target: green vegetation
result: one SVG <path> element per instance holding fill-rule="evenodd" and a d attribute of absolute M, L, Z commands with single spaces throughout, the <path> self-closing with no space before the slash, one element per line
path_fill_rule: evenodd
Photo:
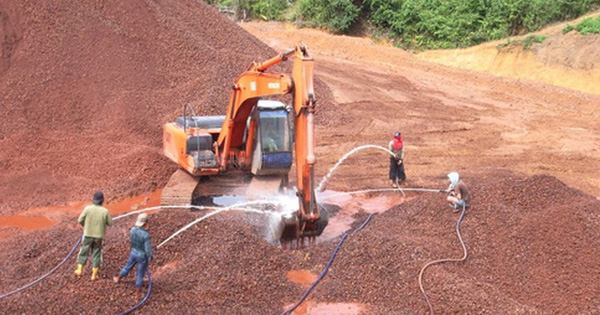
<path fill-rule="evenodd" d="M 307 26 L 316 27 L 326 26 L 330 30 L 337 33 L 342 33 L 348 30 L 356 22 L 360 12 L 360 7 L 354 5 L 352 0 L 298 0 L 296 4 L 297 8 L 293 16 L 294 20 L 298 21 Z"/>
<path fill-rule="evenodd" d="M 333 32 L 348 34 L 359 28 L 368 29 L 374 34 L 392 41 L 396 46 L 408 49 L 440 49 L 472 46 L 483 42 L 520 35 L 538 30 L 549 24 L 573 19 L 600 7 L 600 0 L 204 0 L 221 8 L 226 7 L 232 8 L 238 17 L 257 18 L 269 20 L 286 20 L 295 22 L 301 26 L 325 28 Z M 586 20 L 574 27 L 581 32 L 599 33 L 600 20 Z M 527 46 L 544 39 L 534 37 L 524 42 Z M 240 10 L 245 14 L 239 15 Z"/>
<path fill-rule="evenodd" d="M 289 0 L 203 0 L 207 3 L 218 7 L 221 12 L 229 14 L 236 20 L 245 19 L 280 20 L 284 20 L 284 14 L 290 5 Z"/>
<path fill-rule="evenodd" d="M 594 19 L 592 18 L 587 18 L 582 21 L 575 26 L 570 25 L 566 27 L 562 30 L 563 34 L 565 34 L 573 30 L 577 30 L 580 34 L 585 35 L 589 33 L 594 34 L 599 34 L 600 32 L 600 17 L 598 17 Z"/>
<path fill-rule="evenodd" d="M 493 40 L 519 35 L 538 30 L 544 26 L 555 22 L 572 19 L 586 13 L 600 4 L 599 0 L 363 0 L 363 8 L 368 11 L 371 23 L 378 27 L 388 30 L 390 37 L 399 39 L 398 45 L 404 48 L 426 48 L 430 49 L 466 47 Z"/>
<path fill-rule="evenodd" d="M 535 43 L 541 43 L 548 37 L 544 35 L 530 35 L 521 40 L 513 40 L 509 39 L 506 43 L 502 44 L 499 45 L 500 48 L 505 48 L 503 47 L 518 45 L 522 46 L 524 50 L 527 50 L 531 48 L 531 46 Z"/>
<path fill-rule="evenodd" d="M 523 41 L 524 49 L 529 49 L 533 43 L 541 43 L 548 37 L 545 35 L 528 35 Z"/>

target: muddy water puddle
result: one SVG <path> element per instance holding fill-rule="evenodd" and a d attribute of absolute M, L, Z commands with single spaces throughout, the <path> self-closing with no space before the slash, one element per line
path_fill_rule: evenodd
<path fill-rule="evenodd" d="M 158 206 L 160 205 L 160 197 L 163 190 L 157 190 L 150 194 L 146 194 L 124 199 L 113 204 L 108 204 L 106 206 L 111 214 L 120 214 L 140 209 Z"/>
<path fill-rule="evenodd" d="M 308 270 L 292 270 L 292 271 L 287 272 L 286 277 L 289 281 L 307 286 L 309 286 L 313 283 L 318 279 L 318 275 L 317 275 L 313 273 Z"/>
<path fill-rule="evenodd" d="M 75 201 L 64 205 L 30 209 L 22 212 L 22 215 L 17 215 L 0 217 L 0 228 L 7 227 L 16 227 L 28 231 L 41 229 L 50 227 L 56 224 L 65 224 L 65 220 L 73 220 L 72 215 L 79 215 L 85 206 L 92 203 L 89 201 Z M 104 205 L 109 211 L 113 215 L 160 205 L 160 201 L 161 189 L 152 193 L 136 196 L 118 201 L 113 203 L 109 203 Z M 12 233 L 7 231 L 2 231 L 2 236 L 7 236 Z"/>
<path fill-rule="evenodd" d="M 313 301 L 307 301 L 302 304 L 295 310 L 290 314 L 295 315 L 357 315 L 364 311 L 365 307 L 358 303 L 317 303 Z M 294 305 L 290 305 L 286 309 L 291 307 Z"/>
<path fill-rule="evenodd" d="M 404 196 L 399 192 L 389 192 L 374 194 L 364 193 L 366 194 L 351 194 L 342 192 L 330 191 L 324 191 L 317 197 L 326 210 L 333 205 L 339 207 L 339 210 L 329 219 L 329 223 L 323 233 L 319 238 L 323 242 L 339 236 L 348 231 L 355 220 L 354 215 L 360 212 L 371 213 L 378 213 L 383 212 L 390 208 L 413 198 Z"/>
<path fill-rule="evenodd" d="M 0 217 L 0 227 L 9 226 L 20 228 L 26 230 L 34 230 L 46 228 L 55 225 L 51 220 L 44 216 L 31 216 L 33 217 L 25 216 L 16 216 L 10 216 Z"/>

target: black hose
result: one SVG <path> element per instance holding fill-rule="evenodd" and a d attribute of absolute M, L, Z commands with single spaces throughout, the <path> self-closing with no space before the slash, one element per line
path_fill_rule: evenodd
<path fill-rule="evenodd" d="M 41 281 L 53 273 L 67 261 L 72 255 L 83 239 L 83 236 L 78 239 L 78 240 L 73 247 L 67 256 L 60 263 L 47 273 L 39 278 L 28 284 L 22 287 L 7 293 L 0 295 L 0 300 L 19 292 L 28 288 Z"/>
<path fill-rule="evenodd" d="M 294 306 L 282 313 L 282 315 L 288 315 L 293 311 L 301 304 L 302 304 L 309 294 L 324 277 L 328 271 L 334 260 L 336 256 L 338 251 L 343 243 L 350 234 L 347 232 L 343 234 L 343 235 L 336 248 L 335 248 L 329 261 L 325 268 L 319 277 L 306 291 L 300 299 Z M 371 213 L 368 217 L 359 228 L 351 233 L 353 234 L 361 230 L 371 219 L 376 213 Z"/>
<path fill-rule="evenodd" d="M 152 287 L 152 283 L 150 269 L 148 265 L 147 274 L 149 287 L 148 285 L 148 290 L 143 300 L 141 301 L 131 308 L 117 314 L 120 315 L 128 314 L 139 308 L 148 300 L 151 293 Z"/>
<path fill-rule="evenodd" d="M 461 236 L 460 231 L 460 225 L 464 217 L 466 210 L 466 204 L 463 204 L 462 212 L 457 222 L 456 227 L 456 231 L 464 253 L 463 257 L 459 259 L 449 258 L 432 261 L 426 264 L 421 270 L 419 274 L 419 278 L 418 278 L 421 291 L 424 296 L 427 303 L 429 307 L 430 314 L 433 314 L 433 307 L 431 303 L 429 298 L 425 292 L 422 282 L 422 277 L 425 270 L 430 266 L 434 264 L 446 262 L 460 262 L 466 260 L 467 256 L 467 250 L 464 242 Z"/>

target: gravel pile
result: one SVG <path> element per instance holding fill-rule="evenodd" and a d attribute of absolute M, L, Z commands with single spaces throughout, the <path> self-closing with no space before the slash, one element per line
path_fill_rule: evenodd
<path fill-rule="evenodd" d="M 107 3 L 89 0 L 72 2 L 55 0 L 32 0 L 22 1 L 0 0 L 3 25 L 0 29 L 1 60 L 0 65 L 0 91 L 2 106 L 0 113 L 0 195 L 12 198 L 0 198 L 0 214 L 14 213 L 27 208 L 63 204 L 69 201 L 87 200 L 96 189 L 103 189 L 109 201 L 154 190 L 163 186 L 177 167 L 161 153 L 162 125 L 181 116 L 184 103 L 192 104 L 197 115 L 224 115 L 231 85 L 253 60 L 260 61 L 276 56 L 276 52 L 223 16 L 214 8 L 200 0 L 168 1 L 111 1 Z M 330 93 L 319 80 L 315 87 L 322 117 L 328 113 Z M 327 125 L 336 121 L 320 117 L 316 122 Z M 287 65 L 274 69 L 290 73 L 291 65 Z"/>
<path fill-rule="evenodd" d="M 468 249 L 468 258 L 465 262 L 434 265 L 424 272 L 423 284 L 437 313 L 505 313 L 553 313 L 557 311 L 568 313 L 597 312 L 600 275 L 594 271 L 600 269 L 600 201 L 568 187 L 554 177 L 542 175 L 524 178 L 498 171 L 466 178 L 474 198 L 461 225 L 461 233 Z M 376 314 L 403 313 L 428 313 L 428 307 L 419 288 L 418 277 L 421 268 L 430 261 L 445 258 L 461 258 L 463 253 L 454 228 L 460 213 L 455 213 L 446 205 L 442 194 L 425 194 L 374 217 L 367 227 L 347 240 L 339 252 L 333 269 L 311 297 L 319 301 L 365 303 Z M 331 248 L 323 248 L 315 254 L 322 261 L 331 254 Z"/>
<path fill-rule="evenodd" d="M 151 298 L 144 308 L 144 313 L 208 313 L 247 314 L 259 310 L 272 310 L 264 313 L 279 314 L 282 301 L 302 294 L 302 287 L 286 280 L 285 273 L 299 263 L 299 258 L 264 240 L 261 235 L 262 228 L 252 224 L 262 215 L 233 212 L 219 214 L 192 227 L 167 243 L 156 252 L 151 266 L 153 289 Z M 91 265 L 87 263 L 81 280 L 72 275 L 76 262 L 75 255 L 53 275 L 31 288 L 0 301 L 0 308 L 7 313 L 115 313 L 134 306 L 138 300 L 134 293 L 134 271 L 119 284 L 114 284 L 112 280 L 126 261 L 129 249 L 129 228 L 133 224 L 135 216 L 117 222 L 108 231 L 103 252 L 103 264 L 101 268 L 101 279 L 93 283 L 89 279 L 91 272 Z M 64 258 L 80 233 L 75 229 L 52 228 L 21 237 L 15 236 L 8 242 L 3 243 L 2 261 L 10 262 L 2 271 L 3 277 L 0 283 L 4 293 L 29 283 L 53 267 Z M 182 227 L 205 213 L 185 210 L 170 210 L 151 214 L 149 225 L 154 247 Z M 18 247 L 31 237 L 35 240 L 22 248 Z"/>
<path fill-rule="evenodd" d="M 474 197 L 461 226 L 461 233 L 470 254 L 465 262 L 434 265 L 426 270 L 422 282 L 437 313 L 552 313 L 558 310 L 574 313 L 597 311 L 600 276 L 594 271 L 599 269 L 600 202 L 594 198 L 569 188 L 552 176 L 537 176 L 526 178 L 492 170 L 489 174 L 469 175 L 467 181 Z M 153 273 L 153 294 L 143 309 L 143 313 L 278 314 L 301 297 L 306 287 L 287 280 L 286 273 L 293 270 L 307 270 L 318 275 L 324 268 L 340 238 L 309 248 L 285 251 L 265 240 L 262 215 L 228 211 L 206 219 L 175 238 L 157 251 L 151 269 Z M 459 216 L 446 205 L 443 194 L 431 193 L 421 195 L 375 216 L 365 228 L 347 239 L 327 275 L 311 294 L 307 303 L 360 303 L 366 314 L 425 313 L 429 310 L 419 289 L 418 274 L 427 262 L 443 258 L 461 258 L 462 251 L 455 232 L 455 224 Z M 89 282 L 89 264 L 83 279 L 75 279 L 72 274 L 75 263 L 74 257 L 55 274 L 36 286 L 0 301 L 0 308 L 7 312 L 46 313 L 113 313 L 135 305 L 132 275 L 119 285 L 113 284 L 110 277 L 118 272 L 127 257 L 129 228 L 134 222 L 134 216 L 118 221 L 108 232 L 100 281 Z M 28 283 L 62 260 L 81 232 L 72 228 L 53 227 L 28 234 L 17 234 L 1 242 L 0 261 L 5 262 L 0 281 L 3 293 Z M 153 242 L 155 246 L 181 227 L 206 213 L 183 210 L 170 210 L 151 214 L 149 223 Z M 356 214 L 355 229 L 367 217 L 366 212 Z"/>

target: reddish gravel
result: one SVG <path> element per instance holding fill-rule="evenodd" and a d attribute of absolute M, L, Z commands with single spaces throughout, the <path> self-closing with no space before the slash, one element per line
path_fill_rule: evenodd
<path fill-rule="evenodd" d="M 263 240 L 258 230 L 252 227 L 255 215 L 236 213 L 225 213 L 206 220 L 188 230 L 159 249 L 152 264 L 153 280 L 152 297 L 143 312 L 160 314 L 169 313 L 225 313 L 229 314 L 252 313 L 257 310 L 271 310 L 277 314 L 282 306 L 279 302 L 302 294 L 302 288 L 286 280 L 285 271 L 300 264 L 296 255 L 283 251 L 278 247 Z M 110 277 L 116 275 L 127 259 L 129 242 L 128 231 L 134 220 L 135 216 L 117 222 L 108 230 L 104 249 L 100 280 L 94 283 L 89 280 L 91 265 L 86 265 L 84 278 L 76 279 L 72 274 L 76 263 L 74 257 L 54 275 L 27 290 L 0 301 L 2 312 L 15 313 L 96 313 L 109 314 L 124 310 L 135 305 L 137 301 L 134 295 L 134 271 L 121 284 L 115 285 Z M 3 271 L 4 276 L 0 281 L 4 293 L 26 284 L 49 270 L 66 256 L 70 246 L 76 242 L 79 232 L 72 229 L 58 228 L 40 232 L 12 238 L 9 242 L 3 242 L 2 246 L 10 251 L 0 253 L 1 261 L 12 262 Z M 149 228 L 155 246 L 179 229 L 204 213 L 185 210 L 171 210 L 151 215 Z M 25 242 L 31 237 L 37 241 L 32 243 Z M 28 244 L 21 250 L 17 247 L 24 243 Z"/>
<path fill-rule="evenodd" d="M 472 191 L 473 198 L 460 229 L 469 253 L 466 262 L 433 265 L 424 273 L 424 285 L 437 313 L 502 314 L 529 313 L 553 313 L 559 309 L 566 313 L 597 312 L 600 277 L 594 270 L 600 268 L 597 258 L 600 253 L 600 201 L 573 189 L 550 176 L 521 177 L 502 171 L 491 171 L 484 174 L 466 174 L 465 178 Z M 157 251 L 153 266 L 153 294 L 143 309 L 144 313 L 176 313 L 278 314 L 301 297 L 305 288 L 286 279 L 289 270 L 305 269 L 317 274 L 322 271 L 339 239 L 333 239 L 318 246 L 300 250 L 284 251 L 262 239 L 261 215 L 232 212 L 217 215 L 194 226 Z M 417 282 L 420 269 L 429 261 L 442 258 L 459 258 L 463 255 L 454 230 L 458 216 L 445 204 L 444 195 L 430 192 L 376 215 L 364 229 L 348 238 L 339 251 L 331 270 L 309 297 L 309 303 L 358 303 L 365 305 L 364 314 L 427 313 L 427 308 Z M 89 266 L 85 277 L 79 280 L 73 277 L 74 257 L 54 275 L 30 289 L 0 301 L 0 307 L 8 312 L 45 313 L 113 313 L 135 304 L 132 276 L 117 286 L 109 278 L 116 273 L 127 258 L 127 233 L 134 217 L 117 222 L 107 233 L 102 279 L 94 284 L 89 281 Z M 31 233 L 21 233 L 1 242 L 0 260 L 6 262 L 0 287 L 10 290 L 27 283 L 49 270 L 65 256 L 79 234 L 76 230 L 58 227 Z M 150 231 L 155 245 L 204 212 L 172 210 L 151 214 Z M 357 214 L 355 228 L 367 218 L 365 212 Z"/>
<path fill-rule="evenodd" d="M 331 103 L 332 93 L 320 80 L 316 84 L 319 107 L 317 118 L 319 166 L 317 179 L 349 149 L 365 143 L 385 144 L 385 135 L 399 126 L 407 136 L 407 171 L 411 187 L 441 185 L 444 170 L 458 169 L 472 192 L 472 205 L 460 227 L 470 255 L 465 262 L 434 265 L 425 272 L 424 285 L 437 313 L 504 314 L 598 313 L 600 302 L 600 216 L 600 201 L 548 175 L 525 176 L 489 167 L 495 165 L 534 173 L 549 172 L 587 192 L 594 191 L 596 157 L 591 152 L 574 150 L 591 147 L 597 126 L 589 123 L 590 117 L 561 109 L 566 103 L 595 111 L 596 97 L 556 88 L 478 75 L 417 63 L 405 53 L 401 69 L 395 66 L 383 71 L 360 63 L 356 56 L 380 60 L 368 50 L 345 45 L 346 37 L 320 41 L 322 54 L 331 46 L 349 59 L 342 62 L 323 57 L 316 65 L 341 104 Z M 26 209 L 88 199 L 95 189 L 104 189 L 109 201 L 162 187 L 175 168 L 160 152 L 161 125 L 179 115 L 183 104 L 190 101 L 201 115 L 223 114 L 230 84 L 254 60 L 263 60 L 277 53 L 201 1 L 82 1 L 0 0 L 0 103 L 0 216 L 19 213 Z M 154 292 L 141 312 L 156 314 L 181 313 L 214 314 L 278 314 L 300 298 L 307 286 L 289 281 L 285 274 L 295 269 L 320 274 L 340 238 L 336 238 L 307 249 L 285 251 L 263 239 L 263 216 L 232 212 L 212 217 L 186 231 L 158 251 L 152 265 Z M 428 192 L 375 216 L 366 228 L 348 238 L 324 281 L 311 294 L 304 307 L 321 303 L 358 303 L 366 314 L 408 314 L 429 312 L 417 282 L 419 271 L 427 262 L 442 258 L 459 258 L 462 254 L 454 229 L 458 216 L 448 208 L 442 194 Z M 117 222 L 107 233 L 100 281 L 89 282 L 89 264 L 84 279 L 73 278 L 74 256 L 51 277 L 30 288 L 0 301 L 0 313 L 91 313 L 112 314 L 135 305 L 132 276 L 117 286 L 111 280 L 127 258 L 130 218 Z M 31 232 L 5 226 L 0 229 L 0 295 L 31 282 L 61 262 L 81 233 L 74 213 L 64 212 L 54 227 Z M 366 154 L 352 157 L 336 175 L 333 189 L 375 188 L 386 182 L 387 159 Z M 154 246 L 205 212 L 174 210 L 151 214 L 150 229 Z M 561 133 L 569 137 L 560 144 L 571 151 L 557 153 L 541 145 L 550 137 Z M 351 227 L 357 228 L 373 209 L 361 209 Z M 369 199 L 364 197 L 351 206 L 359 207 Z M 392 51 L 381 60 L 398 58 Z M 511 147 L 509 142 L 522 138 L 523 142 Z M 447 117 L 461 114 L 455 122 Z M 276 69 L 289 71 L 289 64 Z"/>
<path fill-rule="evenodd" d="M 558 309 L 562 313 L 594 313 L 598 311 L 598 295 L 600 291 L 599 258 L 600 252 L 600 202 L 593 197 L 568 187 L 554 177 L 542 175 L 524 178 L 500 172 L 490 172 L 486 174 L 469 174 L 466 178 L 473 195 L 472 206 L 468 210 L 461 226 L 461 233 L 468 250 L 468 258 L 465 262 L 434 265 L 426 270 L 423 284 L 437 313 L 486 314 L 555 313 Z M 445 258 L 462 258 L 462 250 L 454 229 L 458 216 L 443 201 L 443 195 L 428 194 L 395 207 L 373 218 L 372 222 L 358 234 L 351 236 L 341 249 L 333 271 L 313 295 L 315 299 L 331 302 L 358 302 L 372 305 L 373 313 L 427 313 L 428 309 L 417 280 L 421 268 L 429 261 Z M 330 254 L 330 249 L 323 248 L 319 260 Z"/>

